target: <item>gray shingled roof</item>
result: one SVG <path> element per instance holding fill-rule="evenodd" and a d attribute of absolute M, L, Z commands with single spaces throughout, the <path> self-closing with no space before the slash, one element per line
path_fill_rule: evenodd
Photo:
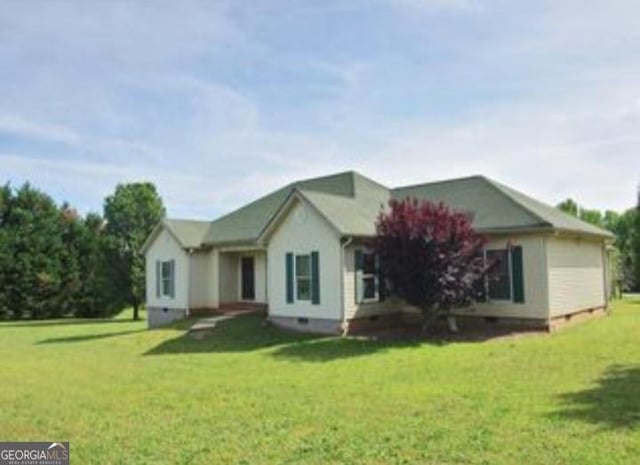
<path fill-rule="evenodd" d="M 344 235 L 368 236 L 375 234 L 375 221 L 381 209 L 391 198 L 400 200 L 409 197 L 445 203 L 455 209 L 470 212 L 473 216 L 473 227 L 484 233 L 531 230 L 559 230 L 606 237 L 613 237 L 610 232 L 584 222 L 486 177 L 478 176 L 389 189 L 355 172 L 346 172 L 292 183 L 261 198 L 212 222 L 180 220 L 166 220 L 167 224 L 184 246 L 255 243 L 265 227 L 295 189 L 324 216 Z"/>
<path fill-rule="evenodd" d="M 352 208 L 371 210 L 374 203 L 376 215 L 379 210 L 381 204 L 387 204 L 389 193 L 387 188 L 354 172 L 345 172 L 333 175 L 294 182 L 278 190 L 212 222 L 205 239 L 205 244 L 234 243 L 254 242 L 270 220 L 294 189 L 298 189 L 310 198 L 318 193 L 317 201 L 325 207 L 328 217 L 337 221 L 343 216 L 343 209 L 338 209 L 338 203 L 350 200 Z M 360 223 L 344 221 L 345 231 L 353 227 L 360 228 Z M 320 199 L 320 193 L 325 195 Z"/>
<path fill-rule="evenodd" d="M 206 221 L 202 221 L 179 219 L 166 219 L 164 222 L 167 227 L 173 234 L 184 248 L 193 248 L 201 246 L 204 240 L 206 234 L 210 227 L 211 222 Z"/>
<path fill-rule="evenodd" d="M 392 189 L 392 195 L 396 200 L 411 197 L 438 202 L 442 201 L 453 208 L 473 213 L 473 225 L 476 230 L 486 233 L 515 230 L 550 229 L 602 236 L 613 237 L 610 232 L 587 223 L 502 184 L 482 176 L 470 177 Z"/>

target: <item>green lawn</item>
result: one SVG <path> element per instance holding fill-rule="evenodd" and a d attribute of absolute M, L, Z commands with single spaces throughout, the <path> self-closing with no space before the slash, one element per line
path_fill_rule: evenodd
<path fill-rule="evenodd" d="M 0 440 L 70 441 L 72 464 L 320 464 L 343 463 L 380 464 L 631 464 L 640 462 L 640 300 L 618 302 L 611 317 L 590 321 L 552 334 L 470 343 L 433 344 L 364 342 L 360 340 L 301 336 L 261 327 L 259 318 L 247 317 L 222 324 L 211 337 L 198 342 L 177 328 L 147 331 L 143 321 L 0 323 Z"/>

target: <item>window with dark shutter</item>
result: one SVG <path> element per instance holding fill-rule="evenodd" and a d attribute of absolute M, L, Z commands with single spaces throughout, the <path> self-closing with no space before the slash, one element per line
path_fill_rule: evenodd
<path fill-rule="evenodd" d="M 161 297 L 162 273 L 161 268 L 161 262 L 160 260 L 156 260 L 156 296 L 157 298 Z"/>
<path fill-rule="evenodd" d="M 292 253 L 286 253 L 285 259 L 286 279 L 286 303 L 294 303 L 294 290 L 293 261 L 294 261 Z"/>
<path fill-rule="evenodd" d="M 377 257 L 374 253 L 361 250 L 355 250 L 356 286 L 356 303 L 360 303 L 375 302 L 379 300 L 379 262 Z"/>
<path fill-rule="evenodd" d="M 497 249 L 493 250 L 487 250 L 486 255 L 487 263 L 492 266 L 491 270 L 488 275 L 488 288 L 489 298 L 495 300 L 511 300 L 511 276 L 510 255 L 507 249 Z"/>
<path fill-rule="evenodd" d="M 165 261 L 159 262 L 159 267 L 160 283 L 159 281 L 160 288 L 160 292 L 161 296 L 173 298 L 175 297 L 175 260 L 169 260 Z"/>
<path fill-rule="evenodd" d="M 311 253 L 311 298 L 312 304 L 316 305 L 320 305 L 320 270 L 319 253 L 315 251 Z"/>
<path fill-rule="evenodd" d="M 524 303 L 525 299 L 523 260 L 522 246 L 516 246 L 511 249 L 512 276 L 513 282 L 513 301 L 517 303 Z"/>

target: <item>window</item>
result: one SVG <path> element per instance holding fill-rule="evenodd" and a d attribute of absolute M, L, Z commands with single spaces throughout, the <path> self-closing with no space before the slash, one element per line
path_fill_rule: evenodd
<path fill-rule="evenodd" d="M 363 301 L 378 301 L 377 271 L 376 260 L 375 254 L 363 252 L 362 257 L 362 279 Z"/>
<path fill-rule="evenodd" d="M 378 301 L 379 297 L 378 261 L 375 254 L 362 250 L 355 250 L 356 274 L 356 303 L 362 303 Z"/>
<path fill-rule="evenodd" d="M 161 292 L 162 296 L 174 297 L 174 260 L 161 262 Z"/>
<path fill-rule="evenodd" d="M 306 301 L 311 300 L 311 260 L 310 255 L 295 255 L 295 272 L 296 294 L 296 300 Z"/>
<path fill-rule="evenodd" d="M 495 250 L 486 250 L 486 261 L 488 265 L 493 265 L 491 270 L 488 275 L 488 294 L 490 299 L 499 300 L 511 300 L 512 296 L 512 276 L 511 269 L 510 254 L 508 249 L 499 249 Z"/>

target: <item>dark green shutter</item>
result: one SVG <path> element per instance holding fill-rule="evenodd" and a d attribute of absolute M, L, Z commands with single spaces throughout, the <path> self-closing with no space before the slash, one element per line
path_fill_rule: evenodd
<path fill-rule="evenodd" d="M 294 264 L 294 258 L 292 253 L 286 253 L 286 303 L 294 303 L 294 272 L 293 268 Z"/>
<path fill-rule="evenodd" d="M 354 250 L 355 272 L 354 274 L 355 278 L 355 291 L 354 295 L 356 304 L 360 304 L 362 302 L 363 298 L 362 279 L 363 259 L 362 251 L 358 249 Z"/>
<path fill-rule="evenodd" d="M 162 284 L 161 278 L 162 280 L 161 273 L 161 262 L 158 260 L 156 260 L 156 296 L 158 299 L 161 295 L 161 282 Z"/>
<path fill-rule="evenodd" d="M 524 303 L 525 299 L 524 292 L 523 258 L 522 247 L 520 246 L 516 246 L 511 248 L 511 257 L 513 280 L 513 300 L 517 303 Z"/>
<path fill-rule="evenodd" d="M 172 259 L 170 262 L 170 294 L 171 298 L 175 298 L 175 260 Z"/>
<path fill-rule="evenodd" d="M 316 305 L 320 304 L 320 286 L 319 253 L 315 251 L 311 253 L 311 298 L 312 304 Z"/>

